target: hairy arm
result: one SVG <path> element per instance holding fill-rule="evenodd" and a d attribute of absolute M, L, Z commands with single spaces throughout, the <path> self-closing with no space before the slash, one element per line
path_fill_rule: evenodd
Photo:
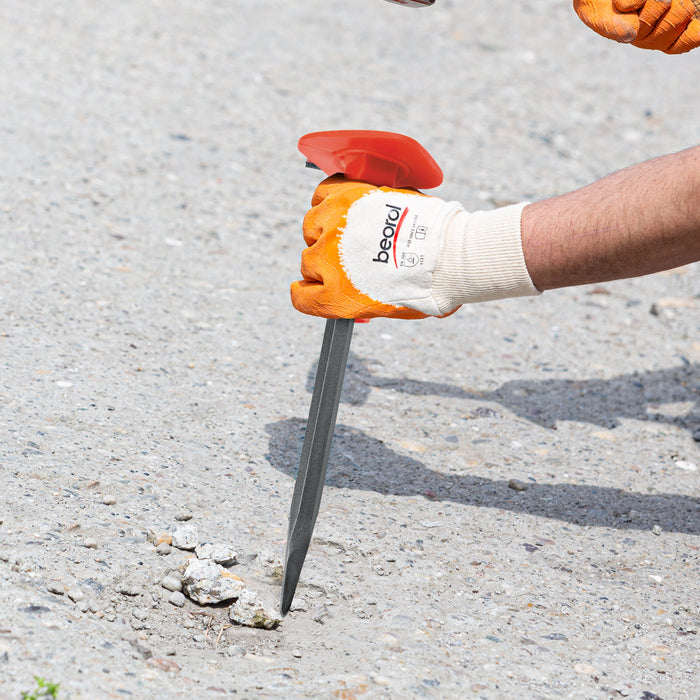
<path fill-rule="evenodd" d="M 654 273 L 700 260 L 700 146 L 666 156 L 624 169 L 574 192 L 528 205 L 522 213 L 522 238 L 525 261 L 534 285 L 541 291 L 569 286 L 602 282 Z"/>

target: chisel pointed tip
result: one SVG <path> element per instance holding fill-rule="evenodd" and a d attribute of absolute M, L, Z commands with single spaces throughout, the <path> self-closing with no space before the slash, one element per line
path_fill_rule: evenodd
<path fill-rule="evenodd" d="M 306 547 L 301 553 L 292 548 L 288 547 L 285 558 L 284 567 L 284 573 L 282 579 L 282 592 L 280 596 L 280 611 L 282 615 L 286 615 L 292 606 L 292 602 L 299 582 L 299 578 L 306 554 Z"/>
<path fill-rule="evenodd" d="M 296 588 L 297 580 L 293 581 L 287 576 L 285 571 L 285 576 L 283 582 L 280 603 L 280 612 L 284 617 L 290 610 Z"/>

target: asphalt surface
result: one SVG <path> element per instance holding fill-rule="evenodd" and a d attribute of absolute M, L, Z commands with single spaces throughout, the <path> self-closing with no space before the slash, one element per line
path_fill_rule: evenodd
<path fill-rule="evenodd" d="M 304 132 L 365 127 L 403 132 L 420 140 L 445 170 L 445 183 L 434 192 L 474 210 L 563 193 L 625 166 L 700 143 L 699 54 L 670 57 L 610 43 L 584 27 L 566 2 L 440 1 L 432 9 L 410 10 L 376 0 L 75 2 L 65 3 L 0 3 L 0 311 L 0 697 L 15 699 L 35 687 L 34 675 L 60 684 L 58 698 L 458 698 L 699 698 L 700 552 L 700 268 L 696 265 L 650 277 L 465 308 L 448 320 L 377 321 L 356 330 L 320 516 L 293 610 L 275 631 L 231 625 L 226 606 L 173 605 L 161 580 L 181 574 L 191 552 L 154 546 L 186 517 L 203 542 L 227 543 L 240 554 L 234 570 L 272 606 L 277 604 L 288 512 L 324 322 L 294 312 L 287 287 L 298 274 L 302 219 L 319 174 L 305 169 L 295 143 Z"/>

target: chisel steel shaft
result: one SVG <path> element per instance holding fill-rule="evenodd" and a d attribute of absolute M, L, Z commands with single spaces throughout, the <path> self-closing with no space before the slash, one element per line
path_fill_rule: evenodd
<path fill-rule="evenodd" d="M 289 610 L 309 546 L 319 509 L 344 377 L 354 326 L 354 319 L 327 320 L 317 371 L 299 467 L 292 499 L 284 567 L 284 574 L 281 598 L 281 613 L 286 614 Z"/>

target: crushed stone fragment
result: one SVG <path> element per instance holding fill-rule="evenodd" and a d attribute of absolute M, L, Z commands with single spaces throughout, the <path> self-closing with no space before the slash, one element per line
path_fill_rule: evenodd
<path fill-rule="evenodd" d="M 231 601 L 239 597 L 246 588 L 245 582 L 237 576 L 227 571 L 210 559 L 193 559 L 188 565 L 183 577 L 182 584 L 184 593 L 195 602 L 201 605 L 221 603 Z"/>
<path fill-rule="evenodd" d="M 214 546 L 210 543 L 200 543 L 195 548 L 195 552 L 196 556 L 200 559 L 211 559 L 211 552 Z"/>
<path fill-rule="evenodd" d="M 224 544 L 202 543 L 195 548 L 195 552 L 198 558 L 203 559 L 210 559 L 224 567 L 233 566 L 237 561 L 238 553 L 229 546 Z"/>
<path fill-rule="evenodd" d="M 231 607 L 229 615 L 232 622 L 249 627 L 270 630 L 274 629 L 280 624 L 281 620 L 277 613 L 265 607 L 263 603 L 257 598 L 257 594 L 253 591 L 249 589 L 245 589 L 241 594 L 235 604 Z"/>

